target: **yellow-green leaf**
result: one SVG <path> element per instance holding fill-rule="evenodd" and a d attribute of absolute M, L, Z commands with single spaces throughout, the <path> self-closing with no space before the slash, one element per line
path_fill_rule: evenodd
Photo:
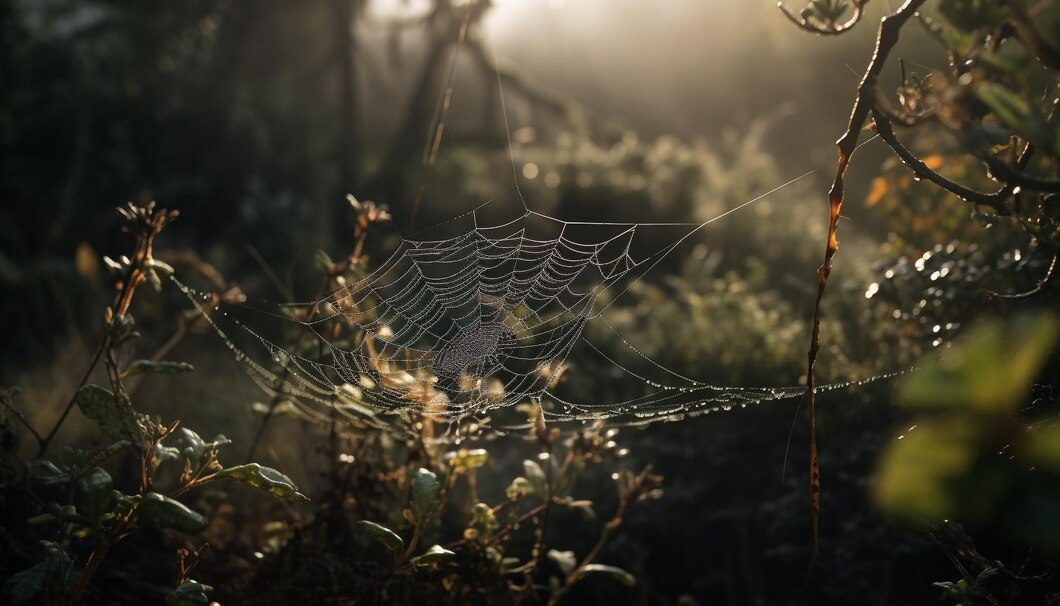
<path fill-rule="evenodd" d="M 626 570 L 612 566 L 600 564 L 588 564 L 582 570 L 580 578 L 592 574 L 602 574 L 610 577 L 618 581 L 625 586 L 633 586 L 637 583 L 634 576 Z"/>
<path fill-rule="evenodd" d="M 294 483 L 287 476 L 272 468 L 255 463 L 251 463 L 225 469 L 217 474 L 217 478 L 229 478 L 251 486 L 265 490 L 278 497 L 297 502 L 310 500 L 304 494 L 300 493 Z"/>
<path fill-rule="evenodd" d="M 438 545 L 433 545 L 424 553 L 418 556 L 411 558 L 409 561 L 415 565 L 426 565 L 444 562 L 450 560 L 455 557 L 455 553 Z"/>

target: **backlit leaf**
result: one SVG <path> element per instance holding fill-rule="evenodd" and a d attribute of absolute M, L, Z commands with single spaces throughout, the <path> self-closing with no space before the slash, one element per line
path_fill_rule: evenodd
<path fill-rule="evenodd" d="M 143 496 L 138 510 L 140 519 L 155 527 L 173 529 L 189 533 L 195 533 L 204 530 L 209 523 L 205 517 L 173 499 L 153 492 L 149 492 Z"/>
<path fill-rule="evenodd" d="M 424 468 L 420 468 L 413 478 L 411 483 L 409 507 L 412 517 L 412 522 L 419 525 L 424 524 L 432 518 L 440 506 L 439 490 L 440 486 L 436 474 Z"/>
<path fill-rule="evenodd" d="M 439 563 L 448 561 L 455 557 L 455 553 L 438 545 L 433 545 L 424 553 L 409 560 L 416 565 L 426 565 Z"/>
<path fill-rule="evenodd" d="M 384 544 L 393 554 L 400 554 L 404 548 L 404 542 L 402 538 L 390 529 L 378 524 L 365 520 L 363 520 L 357 523 L 367 534 Z"/>
<path fill-rule="evenodd" d="M 618 581 L 625 586 L 633 586 L 637 583 L 635 577 L 629 572 L 617 567 L 600 564 L 588 564 L 582 570 L 581 578 L 593 574 L 600 574 L 608 576 Z"/>
<path fill-rule="evenodd" d="M 87 417 L 96 421 L 102 431 L 113 439 L 127 438 L 140 445 L 141 435 L 136 414 L 128 402 L 121 401 L 108 390 L 98 385 L 90 384 L 81 388 L 75 396 L 75 401 L 82 413 Z"/>
<path fill-rule="evenodd" d="M 308 497 L 301 493 L 290 478 L 275 469 L 255 463 L 251 463 L 221 470 L 217 475 L 218 478 L 229 478 L 254 487 L 266 490 L 276 496 L 293 502 L 308 501 Z"/>

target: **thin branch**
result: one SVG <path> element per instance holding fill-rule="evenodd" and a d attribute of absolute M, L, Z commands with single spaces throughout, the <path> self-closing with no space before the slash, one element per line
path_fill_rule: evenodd
<path fill-rule="evenodd" d="M 807 387 L 810 424 L 810 472 L 813 548 L 815 556 L 818 549 L 820 498 L 820 472 L 816 434 L 816 385 L 815 366 L 820 344 L 821 304 L 831 270 L 833 257 L 838 249 L 836 233 L 844 199 L 844 179 L 853 153 L 857 147 L 859 135 L 867 121 L 874 102 L 878 79 L 890 53 L 898 41 L 901 28 L 919 9 L 925 0 L 907 0 L 896 12 L 883 18 L 878 31 L 875 51 L 864 73 L 845 133 L 837 142 L 837 165 L 834 179 L 828 194 L 830 215 L 824 261 L 818 272 L 818 290 L 814 306 L 811 342 L 807 357 Z"/>
<path fill-rule="evenodd" d="M 17 387 L 12 390 L 0 390 L 0 404 L 10 410 L 31 433 L 37 441 L 39 446 L 45 442 L 42 437 L 30 423 L 19 408 L 17 408 L 12 400 L 13 392 L 17 392 Z"/>
<path fill-rule="evenodd" d="M 1004 204 L 1004 200 L 1011 194 L 1011 188 L 1006 186 L 997 192 L 991 193 L 982 192 L 971 189 L 948 179 L 930 168 L 918 157 L 898 140 L 890 122 L 881 112 L 874 108 L 872 114 L 876 126 L 876 130 L 880 137 L 892 150 L 913 172 L 916 177 L 929 181 L 972 204 L 988 206 L 995 210 L 998 215 L 1006 215 L 1011 214 Z"/>
<path fill-rule="evenodd" d="M 481 41 L 471 36 L 466 45 L 473 58 L 477 61 L 481 70 L 488 74 L 495 74 L 499 77 L 506 88 L 514 90 L 535 106 L 553 113 L 565 119 L 575 113 L 576 109 L 572 103 L 536 86 L 511 68 L 496 64 L 489 56 Z"/>
<path fill-rule="evenodd" d="M 408 233 L 415 232 L 415 222 L 417 213 L 428 184 L 428 180 L 440 147 L 451 102 L 453 91 L 452 83 L 455 71 L 456 61 L 465 41 L 472 14 L 474 3 L 469 1 L 458 32 L 456 47 L 449 68 L 446 86 L 430 149 L 412 205 L 408 226 Z"/>
<path fill-rule="evenodd" d="M 112 323 L 127 313 L 137 287 L 150 278 L 156 279 L 153 254 L 153 240 L 167 224 L 179 216 L 178 211 L 156 210 L 155 203 L 151 202 L 142 207 L 131 204 L 116 209 L 126 222 L 123 230 L 134 235 L 136 239 L 135 249 L 125 274 L 115 288 L 114 302 L 106 310 L 106 332 L 89 366 L 60 417 L 38 448 L 37 458 L 42 457 L 75 404 L 77 393 L 87 382 L 100 359 L 104 359 L 113 383 L 117 375 L 117 363 L 113 355 L 113 348 L 121 344 L 113 338 Z M 125 396 L 120 394 L 116 391 L 114 395 Z"/>
<path fill-rule="evenodd" d="M 984 154 L 979 156 L 982 161 L 987 164 L 991 177 L 1010 186 L 1014 186 L 1045 193 L 1060 193 L 1060 181 L 1046 179 L 1029 175 L 1008 165 L 1000 159 L 990 155 Z"/>
<path fill-rule="evenodd" d="M 45 455 L 53 439 L 71 411 L 76 401 L 76 397 L 81 388 L 84 387 L 97 365 L 102 356 L 104 349 L 108 346 L 109 337 L 104 337 L 96 351 L 93 358 L 79 383 L 75 389 L 63 411 L 59 418 L 48 433 L 40 443 L 36 458 L 40 458 Z"/>
<path fill-rule="evenodd" d="M 1012 18 L 1009 22 L 1019 38 L 1030 51 L 1040 60 L 1043 65 L 1052 69 L 1060 69 L 1060 50 L 1052 46 L 1037 33 L 1032 24 L 1032 17 L 1018 0 L 1007 0 L 1006 4 L 1010 10 Z"/>
<path fill-rule="evenodd" d="M 1013 294 L 1006 294 L 993 291 L 987 291 L 988 295 L 994 298 L 1001 299 L 1007 299 L 1011 300 L 1028 298 L 1041 292 L 1043 288 L 1050 280 L 1056 267 L 1058 255 L 1054 254 L 1045 274 L 1032 289 L 1024 292 Z"/>

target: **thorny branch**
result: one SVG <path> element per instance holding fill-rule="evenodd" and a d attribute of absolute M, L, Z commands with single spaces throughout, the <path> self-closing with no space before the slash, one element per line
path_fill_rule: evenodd
<path fill-rule="evenodd" d="M 875 98 L 875 92 L 880 74 L 890 53 L 898 41 L 901 28 L 918 10 L 925 0 L 907 0 L 898 10 L 882 19 L 878 31 L 875 51 L 862 77 L 846 131 L 837 142 L 838 161 L 834 179 L 828 194 L 830 215 L 824 261 L 818 271 L 818 290 L 814 306 L 811 341 L 808 353 L 807 381 L 808 408 L 810 420 L 810 477 L 813 547 L 814 555 L 818 549 L 820 498 L 820 473 L 816 433 L 816 387 L 815 366 L 820 344 L 821 303 L 832 267 L 832 260 L 838 248 L 836 234 L 845 194 L 844 179 L 861 131 L 867 123 Z"/>

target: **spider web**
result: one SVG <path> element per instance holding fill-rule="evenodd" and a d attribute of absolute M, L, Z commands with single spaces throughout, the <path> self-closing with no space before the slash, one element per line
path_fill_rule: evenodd
<path fill-rule="evenodd" d="M 813 170 L 701 223 L 623 223 L 562 220 L 530 209 L 520 189 L 500 73 L 497 84 L 514 184 L 504 193 L 470 211 L 410 236 L 399 236 L 399 245 L 375 270 L 319 300 L 287 305 L 266 313 L 250 306 L 221 304 L 211 311 L 202 307 L 211 298 L 173 279 L 195 304 L 259 385 L 276 398 L 285 397 L 306 417 L 328 422 L 338 415 L 362 422 L 377 423 L 381 414 L 425 414 L 456 423 L 472 418 L 478 427 L 488 425 L 493 414 L 532 402 L 546 419 L 556 421 L 605 419 L 631 424 L 675 419 L 804 395 L 805 386 L 747 387 L 713 385 L 678 373 L 651 359 L 608 323 L 604 311 L 698 231 L 811 174 Z M 571 357 L 597 356 L 618 375 L 640 384 L 640 394 L 619 401 L 589 402 L 569 400 L 557 387 Z M 616 343 L 659 374 L 657 378 L 632 370 L 617 361 Z M 284 346 L 261 327 L 263 318 L 278 318 L 287 328 Z M 485 213 L 511 199 L 517 214 L 502 220 L 484 220 Z M 600 322 L 613 337 L 606 345 L 592 342 L 585 327 Z M 228 332 L 249 335 L 250 347 L 240 347 L 229 336 Z M 822 392 L 849 385 L 844 383 L 817 387 Z M 601 377 L 579 376 L 578 381 L 598 381 Z"/>
<path fill-rule="evenodd" d="M 714 385 L 687 377 L 652 360 L 618 332 L 603 314 L 621 295 L 699 230 L 802 178 L 803 175 L 702 223 L 626 223 L 566 221 L 525 208 L 512 219 L 484 225 L 479 217 L 486 204 L 413 237 L 403 237 L 388 259 L 362 278 L 315 301 L 283 306 L 288 310 L 314 310 L 312 319 L 298 319 L 296 314 L 266 313 L 245 305 L 222 305 L 205 315 L 257 381 L 272 393 L 288 396 L 309 417 L 329 419 L 329 410 L 364 420 L 382 413 L 419 413 L 452 420 L 483 419 L 492 412 L 530 402 L 541 404 L 545 418 L 556 421 L 617 419 L 630 423 L 668 420 L 804 395 L 804 386 L 744 387 Z M 570 357 L 598 356 L 619 374 L 644 386 L 642 395 L 614 402 L 577 402 L 564 397 L 556 385 Z M 590 323 L 599 323 L 616 338 L 611 340 L 646 362 L 661 378 L 648 377 L 617 362 L 618 354 L 591 340 L 585 330 Z M 278 318 L 296 329 L 297 349 L 266 336 L 257 326 L 263 317 Z M 238 347 L 227 335 L 227 327 L 251 336 L 251 349 Z M 194 302 L 209 298 L 178 282 Z M 268 357 L 282 370 L 275 372 L 260 361 Z M 336 323 L 352 329 L 333 334 Z M 597 377 L 579 376 L 578 380 L 594 382 Z M 819 387 L 825 391 L 849 384 Z"/>

